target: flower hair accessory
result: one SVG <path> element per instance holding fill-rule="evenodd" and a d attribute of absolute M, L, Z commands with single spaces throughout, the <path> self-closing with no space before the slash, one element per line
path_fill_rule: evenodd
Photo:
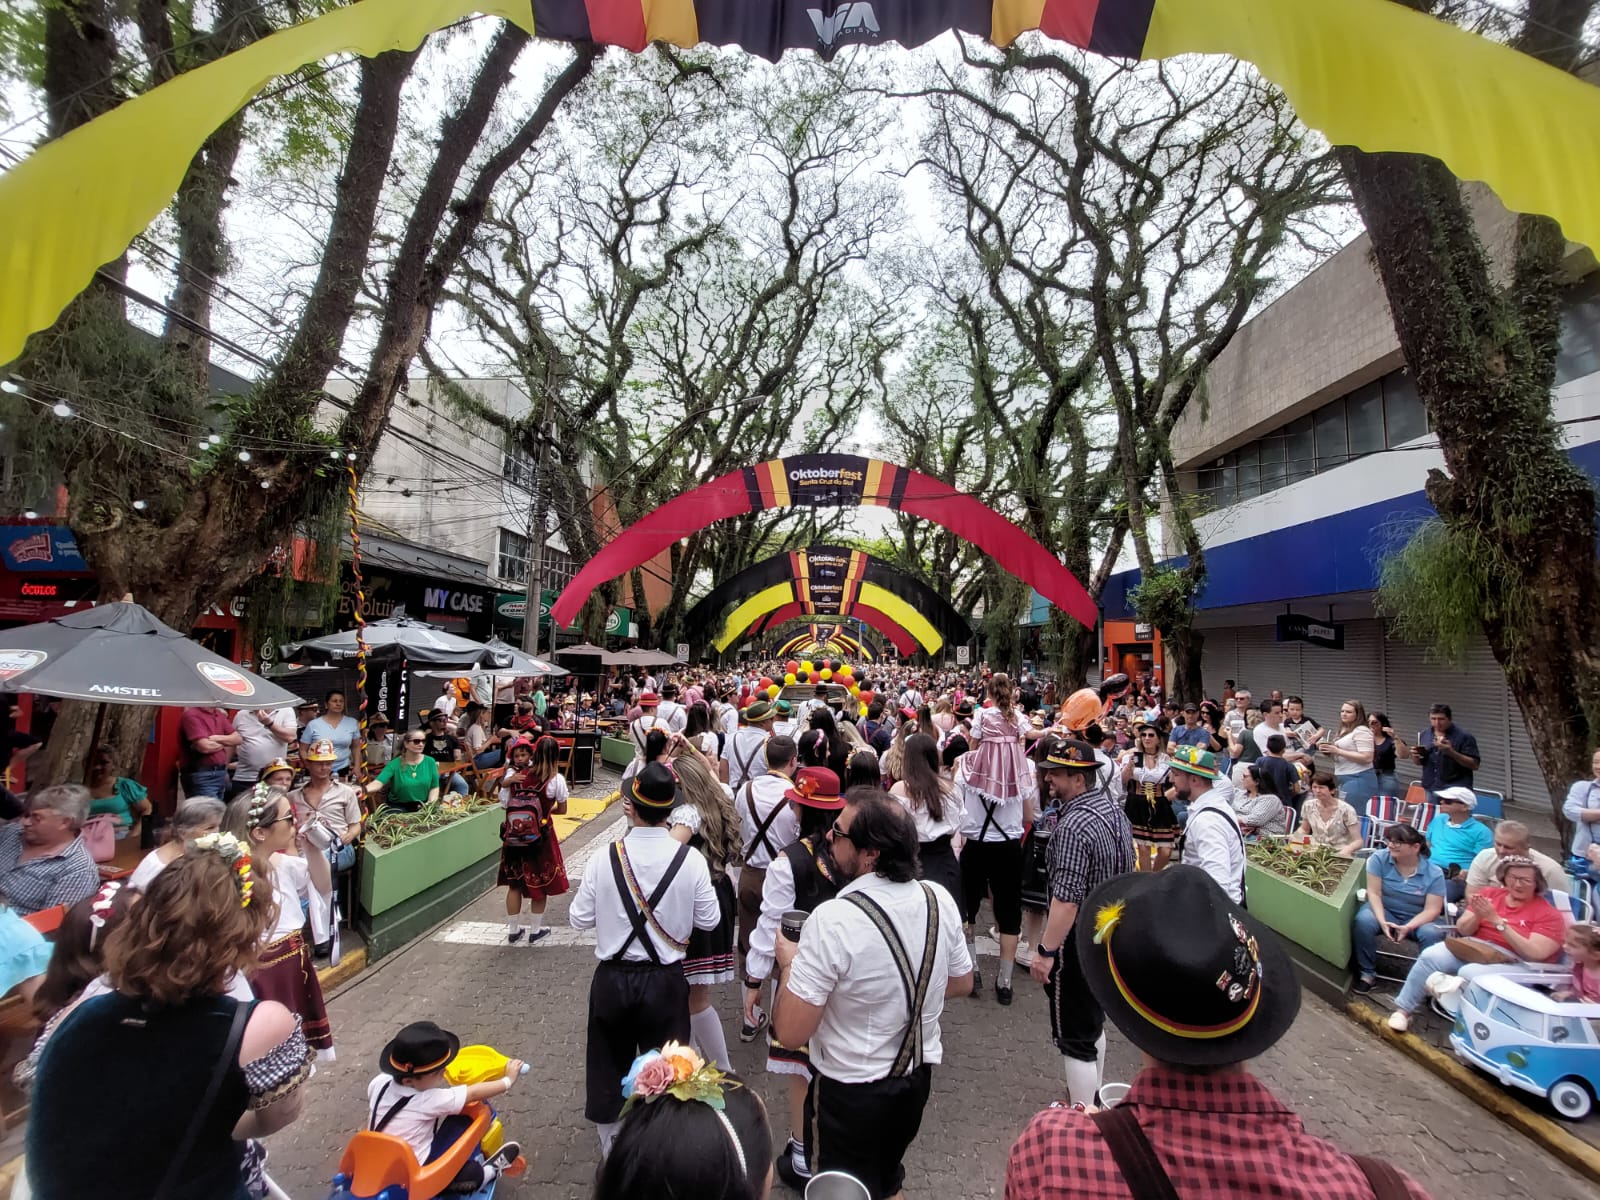
<path fill-rule="evenodd" d="M 683 1102 L 700 1101 L 713 1110 L 728 1135 L 742 1172 L 748 1176 L 748 1166 L 742 1145 L 725 1111 L 725 1089 L 743 1085 L 703 1059 L 695 1050 L 674 1041 L 637 1057 L 622 1082 L 622 1092 L 625 1099 L 622 1114 L 626 1115 L 638 1102 L 649 1103 L 667 1094 Z"/>
<path fill-rule="evenodd" d="M 114 907 L 115 897 L 124 885 L 119 879 L 105 882 L 95 895 L 90 908 L 90 921 L 89 950 L 93 951 L 100 933 L 105 927 Z"/>
<path fill-rule="evenodd" d="M 275 810 L 273 793 L 278 790 L 268 783 L 258 781 L 254 786 L 248 809 L 248 823 L 251 828 L 259 828 L 270 807 Z"/>
<path fill-rule="evenodd" d="M 253 891 L 253 875 L 250 857 L 237 837 L 230 833 L 220 832 L 204 835 L 188 843 L 191 849 L 216 853 L 232 868 L 242 907 L 247 908 L 251 902 Z"/>

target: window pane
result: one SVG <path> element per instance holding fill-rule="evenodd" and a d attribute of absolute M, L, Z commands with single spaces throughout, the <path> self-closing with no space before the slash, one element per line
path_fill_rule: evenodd
<path fill-rule="evenodd" d="M 1555 375 L 1557 385 L 1600 370 L 1600 285 L 1587 281 L 1573 289 L 1564 302 Z"/>
<path fill-rule="evenodd" d="M 1392 448 L 1426 435 L 1428 428 L 1426 414 L 1412 378 L 1405 371 L 1395 371 L 1382 380 L 1388 446 Z"/>
<path fill-rule="evenodd" d="M 1315 468 L 1318 473 L 1329 470 L 1345 462 L 1348 457 L 1345 405 L 1342 398 L 1324 406 L 1314 414 L 1313 420 L 1315 429 L 1316 461 Z"/>
<path fill-rule="evenodd" d="M 531 546 L 529 540 L 523 535 L 502 528 L 499 532 L 499 549 L 497 565 L 497 574 L 503 579 L 513 582 L 522 582 L 526 580 L 530 559 Z"/>
<path fill-rule="evenodd" d="M 1238 492 L 1240 499 L 1247 499 L 1259 495 L 1261 490 L 1261 480 L 1257 445 L 1253 443 L 1236 451 L 1238 459 Z"/>
<path fill-rule="evenodd" d="M 1280 431 L 1263 438 L 1258 444 L 1259 450 L 1261 491 L 1264 494 L 1282 487 L 1286 483 L 1285 454 L 1285 435 Z"/>
<path fill-rule="evenodd" d="M 1220 506 L 1223 502 L 1220 497 L 1222 482 L 1222 474 L 1220 469 L 1216 467 L 1206 467 L 1197 472 L 1197 490 L 1200 495 L 1205 498 L 1212 507 Z"/>
<path fill-rule="evenodd" d="M 1315 450 L 1312 418 L 1307 416 L 1290 423 L 1284 430 L 1285 441 L 1286 481 L 1290 483 L 1309 477 L 1314 473 Z"/>
<path fill-rule="evenodd" d="M 1349 452 L 1352 458 L 1385 449 L 1383 398 L 1382 385 L 1376 381 L 1350 394 L 1346 399 L 1349 446 Z"/>

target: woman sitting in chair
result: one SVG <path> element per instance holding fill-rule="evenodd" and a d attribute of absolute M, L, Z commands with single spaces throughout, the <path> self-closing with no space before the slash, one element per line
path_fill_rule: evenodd
<path fill-rule="evenodd" d="M 1419 831 L 1407 824 L 1395 824 L 1383 832 L 1385 847 L 1367 859 L 1366 904 L 1356 911 L 1353 930 L 1359 973 L 1354 990 L 1360 993 L 1370 992 L 1376 984 L 1377 939 L 1380 934 L 1396 942 L 1412 939 L 1424 949 L 1442 940 L 1451 930 L 1437 922 L 1444 911 L 1445 881 L 1442 870 L 1430 861 L 1427 841 Z"/>
<path fill-rule="evenodd" d="M 1389 1019 L 1390 1028 L 1403 1033 L 1409 1028 L 1410 1016 L 1422 1004 L 1429 976 L 1437 972 L 1470 978 L 1476 965 L 1521 961 L 1535 963 L 1552 961 L 1561 951 L 1565 922 L 1546 897 L 1547 886 L 1536 864 L 1524 856 L 1503 857 L 1497 874 L 1502 886 L 1484 889 L 1469 901 L 1457 920 L 1455 935 L 1423 950 L 1409 973 L 1397 1000 L 1398 1009 Z"/>

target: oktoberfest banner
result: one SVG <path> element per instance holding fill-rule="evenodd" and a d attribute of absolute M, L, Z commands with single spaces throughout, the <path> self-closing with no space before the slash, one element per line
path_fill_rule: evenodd
<path fill-rule="evenodd" d="M 1512 210 L 1552 215 L 1570 239 L 1600 248 L 1600 90 L 1509 48 L 1389 0 L 362 0 L 310 19 L 173 79 L 39 149 L 0 179 L 0 365 L 18 356 L 27 334 L 47 327 L 101 266 L 115 258 L 165 208 L 206 138 L 273 79 L 338 53 L 369 55 L 416 47 L 429 33 L 477 12 L 501 17 L 542 38 L 591 40 L 639 51 L 654 40 L 687 47 L 703 42 L 734 45 L 770 59 L 797 48 L 832 56 L 847 48 L 894 42 L 913 46 L 954 28 L 1006 45 L 1029 29 L 1096 53 L 1126 59 L 1159 59 L 1186 53 L 1226 54 L 1251 63 L 1285 92 L 1302 120 L 1336 144 L 1434 155 L 1463 180 L 1484 180 Z"/>

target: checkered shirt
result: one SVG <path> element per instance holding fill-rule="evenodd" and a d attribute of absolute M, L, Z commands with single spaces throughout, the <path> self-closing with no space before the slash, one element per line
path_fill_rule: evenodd
<path fill-rule="evenodd" d="M 58 854 L 20 862 L 23 847 L 20 820 L 0 825 L 0 896 L 4 896 L 19 915 L 26 915 L 58 905 L 70 906 L 97 891 L 101 883 L 98 869 L 80 837 Z"/>
<path fill-rule="evenodd" d="M 1194 1075 L 1162 1068 L 1147 1068 L 1138 1075 L 1122 1106 L 1131 1108 L 1182 1200 L 1235 1200 L 1239 1197 L 1279 1197 L 1324 1200 L 1372 1200 L 1374 1193 L 1358 1163 L 1330 1143 L 1306 1133 L 1299 1118 L 1280 1103 L 1264 1085 L 1242 1070 L 1218 1075 Z M 1132 1194 L 1090 1115 L 1064 1108 L 1037 1113 L 1011 1150 L 1006 1175 L 1005 1200 L 1124 1200 Z M 1408 1177 L 1406 1181 L 1412 1200 L 1428 1200 L 1428 1193 Z"/>
<path fill-rule="evenodd" d="M 1048 844 L 1048 880 L 1051 897 L 1067 903 L 1081 904 L 1090 891 L 1105 880 L 1134 870 L 1135 865 L 1131 826 L 1122 807 L 1097 786 L 1082 794 L 1061 810 Z"/>

